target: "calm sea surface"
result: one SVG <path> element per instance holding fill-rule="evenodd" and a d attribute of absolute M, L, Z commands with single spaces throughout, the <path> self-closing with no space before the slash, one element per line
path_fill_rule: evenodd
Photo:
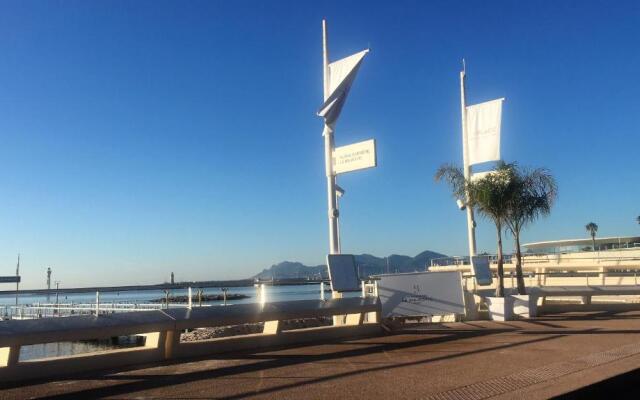
<path fill-rule="evenodd" d="M 267 301 L 271 302 L 293 300 L 318 299 L 320 295 L 320 284 L 302 285 L 266 286 Z M 163 290 L 137 290 L 133 291 L 108 292 L 100 293 L 100 302 L 104 304 L 113 302 L 118 303 L 147 303 L 154 299 L 162 299 L 166 296 Z M 95 293 L 61 293 L 58 297 L 59 303 L 95 303 Z M 50 296 L 42 295 L 20 294 L 18 300 L 19 304 L 52 303 L 56 301 L 55 289 L 52 289 Z M 250 297 L 246 299 L 229 301 L 228 304 L 236 304 L 256 302 L 256 287 L 228 287 L 228 294 L 243 294 Z M 15 295 L 0 295 L 0 306 L 10 306 L 15 305 Z M 223 293 L 220 288 L 203 288 L 205 294 L 219 295 Z M 187 295 L 189 289 L 176 289 L 171 291 L 172 296 Z M 208 304 L 222 304 L 222 301 L 205 303 Z M 192 288 L 192 294 L 196 295 L 198 289 Z"/>

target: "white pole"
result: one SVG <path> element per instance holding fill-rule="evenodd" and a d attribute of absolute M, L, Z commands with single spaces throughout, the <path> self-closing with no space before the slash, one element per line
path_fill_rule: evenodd
<path fill-rule="evenodd" d="M 460 73 L 461 107 L 462 127 L 463 153 L 463 164 L 464 176 L 467 181 L 471 178 L 472 169 L 469 163 L 468 146 L 468 142 L 466 120 L 466 109 L 465 82 L 466 68 L 464 68 Z M 467 214 L 468 238 L 469 254 L 470 258 L 476 255 L 475 224 L 473 210 L 469 205 L 466 208 Z M 468 204 L 469 200 L 468 193 L 464 202 Z"/>
<path fill-rule="evenodd" d="M 337 229 L 336 228 L 337 234 L 337 238 L 338 254 L 341 254 L 341 242 L 340 231 L 339 216 L 336 221 Z M 337 191 L 335 191 L 336 195 L 336 210 L 339 210 L 339 201 L 337 193 Z"/>
<path fill-rule="evenodd" d="M 324 282 L 321 282 L 320 285 L 320 298 L 323 302 L 325 299 L 325 286 Z"/>
<path fill-rule="evenodd" d="M 20 259 L 20 255 L 18 252 L 18 257 L 16 269 L 16 299 L 15 301 L 17 307 L 19 303 L 19 280 L 20 274 L 19 276 Z"/>
<path fill-rule="evenodd" d="M 192 309 L 192 288 L 190 287 L 188 287 L 188 309 Z"/>
<path fill-rule="evenodd" d="M 329 254 L 340 254 L 338 242 L 338 211 L 336 197 L 336 178 L 333 172 L 332 159 L 332 155 L 334 147 L 333 128 L 325 123 L 323 132 L 325 147 L 325 164 L 327 183 L 328 217 L 329 223 Z M 326 20 L 322 20 L 323 34 L 323 73 L 324 95 L 325 102 L 329 96 L 329 66 L 328 55 L 327 32 Z"/>
<path fill-rule="evenodd" d="M 96 304 L 95 308 L 96 316 L 100 315 L 99 314 L 100 304 L 100 295 L 99 291 L 96 291 Z"/>

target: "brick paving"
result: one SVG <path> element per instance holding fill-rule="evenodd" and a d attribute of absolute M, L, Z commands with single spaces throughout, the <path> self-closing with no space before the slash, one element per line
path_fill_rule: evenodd
<path fill-rule="evenodd" d="M 141 366 L 132 369 L 94 373 L 63 379 L 18 384 L 4 387 L 0 392 L 1 399 L 43 398 L 182 399 L 254 399 L 316 399 L 327 398 L 450 399 L 521 398 L 525 399 L 547 398 L 564 394 L 603 380 L 640 368 L 640 311 L 607 312 L 607 311 L 547 315 L 528 321 L 500 322 L 481 321 L 408 326 L 397 334 L 264 351 L 236 353 L 155 365 Z"/>

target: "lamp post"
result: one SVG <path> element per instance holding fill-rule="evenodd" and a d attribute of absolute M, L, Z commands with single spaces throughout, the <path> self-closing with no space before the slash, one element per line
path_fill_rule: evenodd
<path fill-rule="evenodd" d="M 340 254 L 338 239 L 338 221 L 339 213 L 335 191 L 336 181 L 336 176 L 333 172 L 333 163 L 332 158 L 334 146 L 334 123 L 331 123 L 325 119 L 323 131 L 325 152 L 325 164 L 327 183 L 328 213 L 329 225 L 329 254 Z M 328 57 L 327 29 L 326 20 L 322 20 L 323 36 L 323 85 L 324 101 L 326 102 L 330 95 L 330 73 Z"/>
<path fill-rule="evenodd" d="M 20 276 L 19 272 L 20 266 L 20 255 L 18 252 L 18 258 L 16 268 L 16 292 L 15 305 L 18 306 L 19 300 L 19 288 Z"/>
<path fill-rule="evenodd" d="M 466 121 L 467 119 L 465 85 L 466 70 L 463 59 L 463 69 L 460 73 L 461 108 L 462 124 L 463 150 L 463 170 L 465 179 L 468 180 L 471 178 L 472 169 L 469 160 L 468 138 L 467 125 Z M 476 249 L 475 226 L 474 215 L 472 207 L 468 206 L 469 199 L 467 194 L 464 202 L 466 206 L 468 236 L 469 256 L 471 260 L 476 254 Z M 459 202 L 457 206 L 461 207 Z"/>
<path fill-rule="evenodd" d="M 62 282 L 60 281 L 55 281 L 56 289 L 56 313 L 59 317 L 59 284 Z"/>
<path fill-rule="evenodd" d="M 47 303 L 51 302 L 50 301 L 51 280 L 51 275 L 52 271 L 50 267 L 48 267 L 47 270 L 47 282 L 46 280 L 47 288 Z"/>
<path fill-rule="evenodd" d="M 369 50 L 365 50 L 329 64 L 327 29 L 326 19 L 322 21 L 323 41 L 323 104 L 317 114 L 324 119 L 323 133 L 324 141 L 325 169 L 327 184 L 327 196 L 329 231 L 329 254 L 340 254 L 338 226 L 339 211 L 337 203 L 336 184 L 336 174 L 334 170 L 333 161 L 335 147 L 334 140 L 334 131 L 336 123 L 362 60 Z"/>

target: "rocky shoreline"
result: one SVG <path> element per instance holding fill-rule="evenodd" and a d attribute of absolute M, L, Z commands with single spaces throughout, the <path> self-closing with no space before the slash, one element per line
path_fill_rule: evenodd
<path fill-rule="evenodd" d="M 181 334 L 181 341 L 186 342 L 190 342 L 217 338 L 251 334 L 262 333 L 264 325 L 263 323 L 254 323 L 250 324 L 246 324 L 230 326 L 214 327 L 200 328 Z M 318 317 L 316 318 L 310 318 L 281 321 L 283 325 L 281 330 L 289 330 L 316 327 L 332 325 L 332 317 Z"/>
<path fill-rule="evenodd" d="M 225 296 L 222 294 L 204 294 L 200 297 L 197 295 L 192 295 L 192 302 L 196 303 L 201 300 L 203 302 L 217 301 L 221 301 L 225 300 Z M 184 295 L 185 296 L 169 296 L 167 300 L 171 303 L 188 303 L 188 296 Z M 226 294 L 226 300 L 228 301 L 244 299 L 250 298 L 250 296 L 242 294 Z M 159 298 L 155 299 L 149 300 L 149 302 L 154 303 L 165 303 L 167 298 Z"/>

